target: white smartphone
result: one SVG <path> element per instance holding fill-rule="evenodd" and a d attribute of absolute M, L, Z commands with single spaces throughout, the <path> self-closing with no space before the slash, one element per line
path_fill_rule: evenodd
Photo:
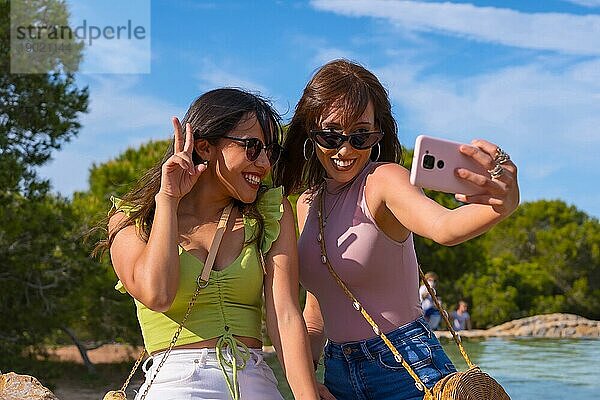
<path fill-rule="evenodd" d="M 456 193 L 470 195 L 480 192 L 481 188 L 476 185 L 455 176 L 454 171 L 458 168 L 465 168 L 482 175 L 489 175 L 486 169 L 472 158 L 461 153 L 458 148 L 463 144 L 455 142 L 423 135 L 419 135 L 416 139 L 410 177 L 410 184 L 420 187 L 448 193 Z"/>

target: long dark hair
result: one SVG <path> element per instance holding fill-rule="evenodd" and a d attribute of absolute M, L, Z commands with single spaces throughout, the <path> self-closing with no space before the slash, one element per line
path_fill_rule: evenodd
<path fill-rule="evenodd" d="M 228 134 L 245 118 L 251 115 L 255 115 L 263 131 L 267 145 L 273 142 L 279 142 L 282 136 L 280 116 L 272 107 L 270 102 L 259 95 L 236 88 L 222 88 L 207 92 L 196 99 L 191 105 L 181 123 L 184 128 L 190 122 L 195 139 L 202 138 L 215 145 L 221 137 Z M 173 139 L 162 160 L 146 172 L 137 183 L 122 199 L 124 203 L 134 207 L 130 213 L 105 240 L 98 242 L 92 254 L 101 254 L 111 246 L 117 233 L 126 226 L 135 224 L 138 228 L 138 234 L 142 240 L 147 241 L 151 230 L 156 205 L 154 199 L 160 188 L 161 180 L 161 168 L 165 161 L 174 154 L 174 141 Z M 235 204 L 243 215 L 255 219 L 258 223 L 258 229 L 255 234 L 246 244 L 256 241 L 264 235 L 264 221 L 256 206 L 256 202 L 266 190 L 266 186 L 261 186 L 256 201 L 248 204 L 235 199 Z M 109 218 L 119 210 L 112 208 L 106 220 L 100 223 L 105 225 Z M 194 163 L 198 164 L 203 160 L 194 152 L 193 157 Z"/>
<path fill-rule="evenodd" d="M 275 186 L 283 185 L 287 194 L 297 194 L 309 188 L 315 188 L 322 182 L 325 172 L 313 150 L 308 161 L 304 158 L 303 147 L 310 130 L 317 129 L 320 119 L 333 108 L 342 107 L 342 123 L 350 124 L 356 121 L 364 112 L 370 100 L 374 107 L 375 125 L 385 134 L 380 143 L 380 153 L 378 159 L 382 161 L 400 163 L 402 159 L 402 150 L 397 135 L 397 126 L 391 112 L 391 104 L 386 90 L 375 75 L 359 64 L 343 59 L 339 59 L 330 62 L 319 68 L 307 85 L 296 107 L 294 115 L 284 136 L 284 145 L 287 158 L 286 163 L 279 163 L 274 169 L 273 173 Z"/>

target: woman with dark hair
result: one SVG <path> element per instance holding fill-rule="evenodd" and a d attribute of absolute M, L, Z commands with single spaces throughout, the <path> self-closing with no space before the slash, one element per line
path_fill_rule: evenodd
<path fill-rule="evenodd" d="M 260 183 L 280 157 L 280 119 L 268 102 L 256 95 L 239 90 L 226 88 L 207 92 L 194 101 L 181 123 L 173 117 L 174 140 L 163 160 L 147 172 L 134 189 L 121 199 L 113 199 L 114 206 L 109 215 L 109 237 L 98 249 L 110 249 L 113 266 L 120 280 L 115 288 L 134 297 L 146 349 L 152 356 L 142 365 L 147 377 L 136 399 L 283 399 L 277 389 L 277 381 L 263 357 L 261 331 L 263 296 L 265 304 L 267 329 L 295 397 L 311 399 L 318 398 L 306 332 L 298 303 L 297 247 L 292 209 L 281 188 L 268 189 Z"/>
<path fill-rule="evenodd" d="M 513 212 L 519 203 L 516 167 L 498 146 L 483 140 L 474 140 L 472 146 L 464 145 L 459 150 L 490 170 L 490 175 L 483 176 L 466 169 L 457 169 L 456 176 L 477 185 L 480 191 L 474 196 L 455 195 L 457 200 L 468 204 L 451 211 L 433 201 L 409 182 L 409 171 L 399 165 L 402 153 L 387 93 L 375 75 L 358 64 L 345 60 L 335 60 L 321 67 L 307 84 L 288 129 L 283 146 L 291 160 L 275 168 L 275 184 L 285 186 L 287 194 L 302 193 L 297 202 L 298 221 L 301 234 L 299 240 L 300 282 L 308 290 L 304 312 L 315 365 L 320 358 L 324 343 L 325 386 L 319 385 L 321 398 L 356 399 L 423 399 L 423 389 L 406 366 L 428 387 L 456 370 L 423 318 L 419 300 L 419 273 L 413 242 L 413 232 L 444 245 L 455 245 L 483 233 Z"/>

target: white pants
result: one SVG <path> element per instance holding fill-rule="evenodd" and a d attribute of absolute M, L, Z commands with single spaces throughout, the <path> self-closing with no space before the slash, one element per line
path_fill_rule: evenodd
<path fill-rule="evenodd" d="M 231 396 L 222 371 L 217 360 L 215 349 L 173 349 L 160 369 L 146 396 L 145 400 L 231 400 Z M 265 361 L 261 350 L 250 349 L 251 355 L 244 368 L 238 371 L 238 376 L 240 396 L 241 400 L 284 400 L 277 388 L 277 381 L 272 370 Z M 141 368 L 145 372 L 146 380 L 137 393 L 135 400 L 140 400 L 155 372 L 162 358 L 163 353 L 159 353 L 152 357 L 152 365 L 148 368 L 148 359 Z M 232 372 L 230 368 L 228 372 L 231 376 Z"/>

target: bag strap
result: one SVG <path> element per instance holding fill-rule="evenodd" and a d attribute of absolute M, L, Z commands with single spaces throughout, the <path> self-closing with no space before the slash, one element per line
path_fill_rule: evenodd
<path fill-rule="evenodd" d="M 208 284 L 210 273 L 214 265 L 217 253 L 219 247 L 228 223 L 229 217 L 233 207 L 233 203 L 230 203 L 222 212 L 203 270 L 197 279 L 196 289 L 189 302 L 188 307 L 170 343 L 168 348 L 164 353 L 154 374 L 140 399 L 144 400 L 159 371 L 165 362 L 168 356 L 174 347 L 186 321 L 187 320 L 196 301 L 201 289 L 205 288 Z M 125 391 L 130 381 L 147 352 L 144 348 L 136 361 L 129 375 L 120 391 L 124 399 L 125 397 Z"/>
<path fill-rule="evenodd" d="M 364 318 L 371 326 L 375 334 L 380 337 L 393 354 L 396 361 L 400 363 L 414 380 L 417 389 L 426 393 L 430 396 L 432 395 L 430 389 L 428 389 L 419 377 L 402 356 L 397 349 L 380 329 L 369 314 L 362 306 L 358 299 L 354 296 L 347 286 L 333 268 L 328 258 L 325 243 L 323 218 L 324 202 L 324 190 L 320 190 L 320 194 L 319 209 L 317 213 L 319 222 L 319 234 L 317 238 L 321 248 L 321 260 L 326 266 L 330 273 L 349 299 L 350 299 L 355 310 L 361 313 Z"/>
<path fill-rule="evenodd" d="M 454 340 L 458 347 L 461 354 L 468 366 L 470 368 L 474 366 L 466 352 L 462 344 L 462 340 L 459 334 L 454 329 L 451 324 L 449 320 L 447 311 L 443 308 L 436 295 L 436 293 L 433 288 L 432 289 L 428 282 L 419 264 L 419 271 L 420 277 L 425 287 L 429 293 L 433 300 L 436 307 L 439 311 L 443 318 L 448 328 L 451 333 Z"/>
<path fill-rule="evenodd" d="M 319 234 L 317 238 L 321 248 L 321 262 L 326 265 L 331 275 L 347 296 L 350 299 L 355 310 L 359 311 L 364 318 L 371 326 L 375 334 L 380 337 L 393 354 L 396 361 L 402 364 L 402 365 L 413 379 L 418 390 L 423 391 L 430 396 L 432 396 L 431 391 L 425 385 L 408 363 L 406 362 L 397 349 L 380 329 L 372 318 L 342 280 L 332 266 L 327 255 L 325 243 L 323 218 L 324 202 L 324 191 L 322 186 L 319 197 L 319 209 L 317 213 L 319 222 Z M 447 312 L 442 307 L 433 290 L 429 285 L 425 278 L 420 266 L 419 267 L 419 272 L 425 286 L 432 297 L 438 309 L 442 315 L 459 349 L 469 368 L 474 367 L 463 346 L 459 335 L 452 327 L 449 321 Z"/>

